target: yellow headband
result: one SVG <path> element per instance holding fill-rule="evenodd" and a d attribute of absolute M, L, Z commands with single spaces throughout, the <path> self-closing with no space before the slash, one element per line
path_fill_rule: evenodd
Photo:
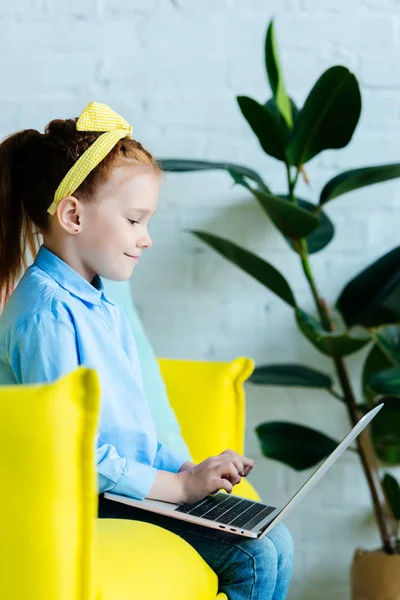
<path fill-rule="evenodd" d="M 81 184 L 87 176 L 104 158 L 121 138 L 126 137 L 132 139 L 132 126 L 124 119 L 106 105 L 92 101 L 89 103 L 81 114 L 76 125 L 76 129 L 82 131 L 100 131 L 107 132 L 97 138 L 93 144 L 84 152 L 65 176 L 55 192 L 54 199 L 47 211 L 52 215 L 56 213 L 57 205 L 61 199 L 73 193 Z"/>

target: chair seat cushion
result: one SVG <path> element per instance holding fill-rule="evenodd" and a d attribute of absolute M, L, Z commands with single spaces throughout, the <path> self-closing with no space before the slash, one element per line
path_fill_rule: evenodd
<path fill-rule="evenodd" d="M 95 569 L 95 600 L 227 600 L 226 594 L 218 593 L 218 579 L 215 573 L 193 547 L 183 539 L 171 532 L 156 525 L 139 521 L 119 519 L 97 519 L 96 526 Z"/>

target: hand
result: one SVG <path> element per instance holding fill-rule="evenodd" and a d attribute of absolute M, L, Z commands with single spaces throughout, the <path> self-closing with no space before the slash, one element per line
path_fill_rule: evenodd
<path fill-rule="evenodd" d="M 232 450 L 224 450 L 220 455 L 220 456 L 224 455 L 228 455 L 236 466 L 239 478 L 238 484 L 240 480 L 240 477 L 247 476 L 254 466 L 254 460 L 240 455 Z"/>
<path fill-rule="evenodd" d="M 241 476 L 246 476 L 254 466 L 254 461 L 231 450 L 226 450 L 219 455 L 211 457 L 187 470 L 181 470 L 177 475 L 180 479 L 182 486 L 182 502 L 189 503 L 194 503 L 210 494 L 222 489 L 231 494 L 233 486 L 241 481 Z"/>
<path fill-rule="evenodd" d="M 196 465 L 190 461 L 186 461 L 180 468 L 178 472 L 179 473 L 186 471 L 190 469 Z"/>

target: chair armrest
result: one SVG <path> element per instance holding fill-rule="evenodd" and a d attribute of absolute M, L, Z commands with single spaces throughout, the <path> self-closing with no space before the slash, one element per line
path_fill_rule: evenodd
<path fill-rule="evenodd" d="M 0 470 L 2 474 L 3 490 L 0 500 L 0 527 L 2 538 L 0 550 L 0 599 L 51 599 L 92 600 L 92 582 L 94 551 L 94 527 L 97 510 L 97 476 L 94 467 L 94 440 L 99 417 L 101 390 L 97 371 L 81 366 L 53 382 L 0 386 Z"/>

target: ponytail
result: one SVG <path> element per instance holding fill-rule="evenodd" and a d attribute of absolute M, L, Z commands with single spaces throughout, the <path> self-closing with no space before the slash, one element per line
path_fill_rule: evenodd
<path fill-rule="evenodd" d="M 22 273 L 28 267 L 26 251 L 28 249 L 34 258 L 40 245 L 38 234 L 34 228 L 33 224 L 25 213 L 19 186 L 21 159 L 21 151 L 29 139 L 41 135 L 37 130 L 29 129 L 9 135 L 0 145 L 0 307 L 4 307 Z"/>

